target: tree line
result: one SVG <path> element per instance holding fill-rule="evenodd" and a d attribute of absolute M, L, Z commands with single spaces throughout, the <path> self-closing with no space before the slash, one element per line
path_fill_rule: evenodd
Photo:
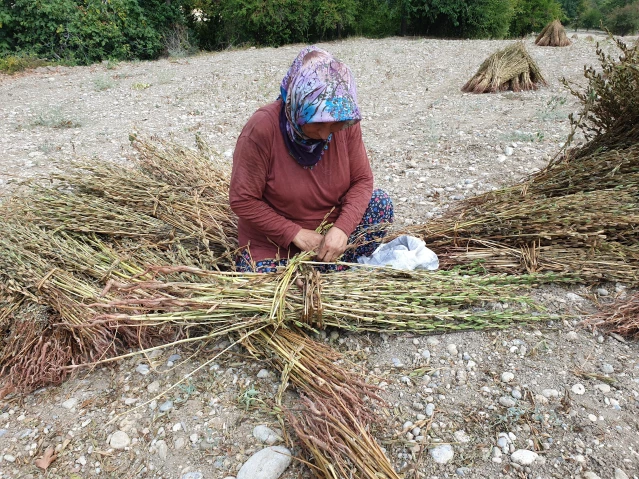
<path fill-rule="evenodd" d="M 274 46 L 298 42 L 307 43 L 337 39 L 354 35 L 375 38 L 397 35 L 411 35 L 450 38 L 515 38 L 539 31 L 551 20 L 560 19 L 563 23 L 584 28 L 597 28 L 602 24 L 616 34 L 634 33 L 639 27 L 639 0 L 0 0 L 0 58 L 19 55 L 73 64 L 87 64 L 106 59 L 116 60 L 151 59 L 164 55 L 182 55 L 201 50 L 215 50 L 245 45 Z"/>

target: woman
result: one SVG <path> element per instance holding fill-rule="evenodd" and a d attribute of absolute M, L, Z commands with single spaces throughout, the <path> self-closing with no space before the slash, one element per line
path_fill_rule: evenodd
<path fill-rule="evenodd" d="M 392 222 L 393 211 L 391 199 L 381 190 L 373 191 L 373 176 L 363 142 L 359 123 L 361 116 L 357 105 L 355 83 L 349 68 L 326 52 L 311 45 L 300 52 L 281 83 L 281 96 L 274 102 L 259 109 L 243 128 L 235 148 L 230 189 L 230 205 L 238 217 L 239 244 L 244 248 L 236 263 L 237 271 L 273 272 L 300 251 L 315 251 L 315 261 L 333 262 L 342 256 L 342 261 L 355 262 L 358 256 L 370 254 L 377 245 L 373 240 L 380 240 L 384 233 L 379 228 L 371 229 L 373 225 Z M 363 238 L 370 242 L 347 250 L 348 244 Z M 331 225 L 323 234 L 316 231 L 321 224 Z M 329 269 L 344 269 L 332 264 Z"/>

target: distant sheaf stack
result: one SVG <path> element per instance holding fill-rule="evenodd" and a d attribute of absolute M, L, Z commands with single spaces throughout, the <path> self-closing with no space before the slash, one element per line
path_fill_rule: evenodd
<path fill-rule="evenodd" d="M 559 20 L 554 20 L 545 27 L 535 40 L 535 44 L 539 46 L 565 47 L 571 45 L 571 41 L 567 37 L 565 30 Z"/>
<path fill-rule="evenodd" d="M 462 91 L 472 93 L 491 93 L 508 90 L 517 92 L 525 90 L 536 90 L 539 84 L 543 85 L 547 84 L 541 73 L 540 69 L 527 52 L 523 42 L 517 42 L 493 54 L 481 64 L 476 74 L 462 87 Z"/>

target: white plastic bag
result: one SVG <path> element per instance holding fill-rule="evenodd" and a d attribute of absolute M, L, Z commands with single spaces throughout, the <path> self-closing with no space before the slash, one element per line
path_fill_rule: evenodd
<path fill-rule="evenodd" d="M 373 252 L 371 256 L 361 256 L 356 260 L 361 264 L 387 266 L 388 265 L 396 269 L 407 270 L 422 269 L 433 270 L 437 270 L 439 266 L 439 261 L 437 255 L 431 250 L 427 248 L 424 241 L 418 238 L 406 235 L 402 235 L 386 244 L 382 244 Z"/>

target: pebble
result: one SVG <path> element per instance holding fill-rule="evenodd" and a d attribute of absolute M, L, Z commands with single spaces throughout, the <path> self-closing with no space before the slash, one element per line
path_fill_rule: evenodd
<path fill-rule="evenodd" d="M 501 381 L 507 383 L 511 382 L 514 378 L 514 374 L 510 372 L 505 372 L 501 374 Z"/>
<path fill-rule="evenodd" d="M 267 379 L 269 376 L 269 371 L 266 369 L 261 369 L 257 374 L 257 378 L 260 379 Z"/>
<path fill-rule="evenodd" d="M 291 462 L 291 452 L 286 448 L 282 446 L 272 446 L 261 450 L 251 456 L 241 467 L 236 477 L 238 479 L 276 479 L 284 472 Z"/>
<path fill-rule="evenodd" d="M 519 449 L 512 453 L 510 457 L 511 461 L 518 464 L 525 466 L 531 465 L 537 458 L 538 454 L 533 451 L 523 449 Z"/>
<path fill-rule="evenodd" d="M 508 146 L 506 148 L 505 146 L 504 152 L 506 156 L 512 156 L 514 152 L 514 149 L 512 147 Z"/>
<path fill-rule="evenodd" d="M 574 331 L 571 331 L 566 334 L 566 339 L 570 341 L 576 341 L 579 339 L 579 335 Z"/>
<path fill-rule="evenodd" d="M 70 398 L 62 403 L 62 406 L 67 409 L 70 410 L 74 408 L 75 408 L 78 403 L 78 399 L 74 398 Z"/>
<path fill-rule="evenodd" d="M 593 414 L 588 414 L 588 417 L 590 421 L 595 422 L 597 421 L 597 416 Z"/>
<path fill-rule="evenodd" d="M 178 437 L 174 442 L 174 448 L 177 450 L 183 449 L 186 443 L 185 439 L 182 437 Z"/>
<path fill-rule="evenodd" d="M 435 405 L 432 403 L 428 403 L 425 409 L 425 413 L 427 417 L 431 417 L 433 414 L 435 409 Z"/>
<path fill-rule="evenodd" d="M 586 479 L 600 479 L 600 477 L 595 473 L 591 471 L 588 471 L 583 474 L 583 478 Z"/>
<path fill-rule="evenodd" d="M 614 373 L 614 367 L 611 365 L 607 363 L 604 363 L 601 367 L 601 371 L 605 373 L 606 374 L 610 374 Z"/>
<path fill-rule="evenodd" d="M 429 450 L 430 455 L 436 463 L 441 464 L 446 464 L 453 458 L 454 454 L 453 449 L 451 445 L 446 444 L 444 445 L 438 446 Z"/>
<path fill-rule="evenodd" d="M 603 393 L 609 393 L 611 389 L 610 385 L 603 383 L 593 386 L 597 389 Z"/>
<path fill-rule="evenodd" d="M 566 298 L 571 301 L 576 302 L 580 302 L 584 301 L 584 298 L 574 293 L 570 292 L 566 294 Z"/>
<path fill-rule="evenodd" d="M 471 441 L 471 439 L 466 432 L 462 430 L 458 430 L 453 433 L 455 440 L 460 443 L 467 443 Z"/>
<path fill-rule="evenodd" d="M 85 466 L 87 464 L 87 460 L 85 456 L 83 455 L 84 456 L 80 456 L 75 462 L 81 465 L 81 466 Z"/>
<path fill-rule="evenodd" d="M 511 392 L 511 396 L 516 399 L 519 400 L 522 398 L 522 394 L 520 390 L 518 389 L 513 389 Z"/>
<path fill-rule="evenodd" d="M 424 359 L 430 359 L 431 355 L 430 351 L 428 349 L 424 349 L 421 354 Z"/>
<path fill-rule="evenodd" d="M 598 288 L 596 291 L 598 295 L 603 296 L 608 296 L 609 294 L 608 290 L 604 288 Z"/>
<path fill-rule="evenodd" d="M 8 462 L 12 462 L 11 463 L 15 462 L 16 458 L 16 457 L 10 454 L 6 454 L 2 457 Z"/>
<path fill-rule="evenodd" d="M 159 411 L 162 412 L 166 412 L 172 409 L 173 407 L 173 402 L 169 400 L 160 405 L 159 407 Z"/>
<path fill-rule="evenodd" d="M 447 350 L 451 355 L 456 356 L 457 356 L 458 352 L 457 347 L 455 344 L 448 344 L 447 349 Z"/>
<path fill-rule="evenodd" d="M 401 368 L 405 366 L 399 358 L 392 358 L 391 362 L 392 362 L 393 367 L 397 368 Z"/>
<path fill-rule="evenodd" d="M 629 479 L 629 476 L 622 470 L 618 468 L 615 468 L 614 473 L 614 479 Z"/>
<path fill-rule="evenodd" d="M 155 445 L 157 450 L 157 453 L 161 460 L 166 461 L 168 454 L 168 446 L 164 440 L 158 440 Z"/>
<path fill-rule="evenodd" d="M 551 398 L 555 398 L 559 396 L 559 391 L 555 389 L 543 389 L 541 395 L 542 393 L 542 396 L 549 399 Z"/>
<path fill-rule="evenodd" d="M 160 386 L 160 385 L 159 381 L 154 381 L 147 386 L 147 391 L 152 394 L 159 392 Z"/>
<path fill-rule="evenodd" d="M 257 425 L 253 430 L 253 436 L 261 442 L 270 445 L 272 445 L 282 441 L 282 439 L 275 431 L 264 425 Z"/>
<path fill-rule="evenodd" d="M 112 448 L 117 449 L 123 449 L 127 447 L 132 443 L 127 433 L 119 430 L 114 433 L 111 437 L 109 444 Z"/>
<path fill-rule="evenodd" d="M 498 401 L 501 405 L 505 407 L 513 407 L 516 405 L 516 401 L 514 398 L 506 396 L 501 396 Z"/>
<path fill-rule="evenodd" d="M 578 395 L 583 395 L 585 392 L 585 388 L 583 384 L 578 383 L 574 385 L 573 385 L 571 389 L 573 393 L 577 394 Z"/>
<path fill-rule="evenodd" d="M 195 471 L 193 472 L 189 472 L 181 476 L 181 479 L 203 479 L 203 474 L 200 472 Z"/>
<path fill-rule="evenodd" d="M 173 354 L 168 358 L 167 362 L 173 363 L 173 364 L 181 359 L 181 355 L 177 354 Z"/>
<path fill-rule="evenodd" d="M 137 372 L 143 375 L 146 375 L 150 373 L 150 369 L 148 365 L 145 364 L 141 364 L 137 366 L 136 371 Z"/>
<path fill-rule="evenodd" d="M 426 341 L 427 345 L 430 346 L 436 346 L 440 344 L 440 342 L 437 338 L 433 337 L 428 337 Z"/>

